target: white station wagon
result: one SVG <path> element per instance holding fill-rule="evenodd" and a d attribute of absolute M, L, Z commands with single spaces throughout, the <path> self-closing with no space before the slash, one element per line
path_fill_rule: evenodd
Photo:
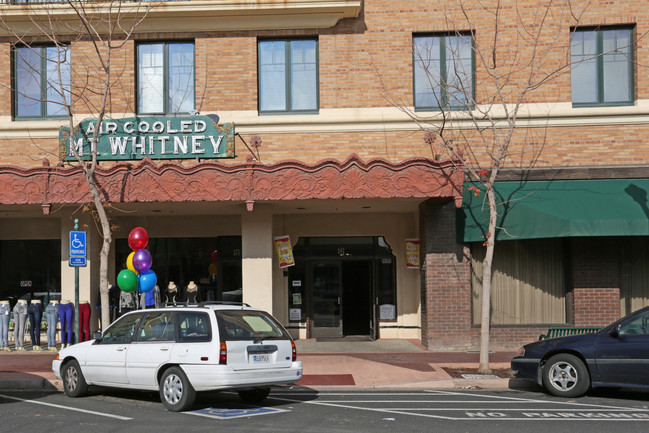
<path fill-rule="evenodd" d="M 269 314 L 246 304 L 205 303 L 197 305 L 167 307 L 134 311 L 121 316 L 102 333 L 95 333 L 92 340 L 73 345 L 61 350 L 52 364 L 53 373 L 63 381 L 65 393 L 72 398 L 86 394 L 89 385 L 94 385 L 145 390 L 158 390 L 163 404 L 169 411 L 182 411 L 191 408 L 197 392 L 213 390 L 237 390 L 241 399 L 249 403 L 257 403 L 266 398 L 271 386 L 296 383 L 302 376 L 302 362 L 296 360 L 295 343 L 281 324 Z"/>

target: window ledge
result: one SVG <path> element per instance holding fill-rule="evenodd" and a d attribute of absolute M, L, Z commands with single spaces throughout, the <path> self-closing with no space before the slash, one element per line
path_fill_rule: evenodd
<path fill-rule="evenodd" d="M 234 0 L 182 0 L 176 1 L 119 3 L 101 2 L 93 4 L 92 13 L 110 14 L 117 15 L 119 6 L 124 27 L 137 16 L 148 15 L 137 27 L 135 33 L 145 33 L 220 31 L 261 30 L 319 28 L 332 28 L 342 19 L 359 17 L 362 0 L 284 0 L 280 2 L 273 0 L 240 1 Z M 0 8 L 5 24 L 0 30 L 0 36 L 11 36 L 17 34 L 22 36 L 43 34 L 34 23 L 49 27 L 50 22 L 57 34 L 69 34 L 80 25 L 76 14 L 71 7 L 64 3 L 52 4 L 2 4 Z M 13 32 L 7 31 L 7 26 L 12 28 Z"/>

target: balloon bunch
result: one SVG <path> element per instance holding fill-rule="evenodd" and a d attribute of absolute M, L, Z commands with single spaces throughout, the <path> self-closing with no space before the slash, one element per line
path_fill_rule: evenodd
<path fill-rule="evenodd" d="M 157 275 L 150 269 L 152 264 L 152 257 L 148 250 L 145 249 L 149 240 L 147 231 L 141 227 L 136 227 L 130 233 L 128 237 L 128 241 L 130 248 L 134 251 L 129 254 L 127 261 L 127 269 L 123 269 L 118 275 L 117 280 L 118 287 L 125 292 L 132 292 L 137 289 L 140 292 L 148 292 L 154 289 L 157 282 Z"/>

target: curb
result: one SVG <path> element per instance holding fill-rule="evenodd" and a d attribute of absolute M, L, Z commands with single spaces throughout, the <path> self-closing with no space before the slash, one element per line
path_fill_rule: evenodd
<path fill-rule="evenodd" d="M 305 386 L 304 388 L 319 390 L 335 390 L 339 391 L 360 390 L 421 390 L 425 389 L 438 390 L 510 390 L 516 390 L 520 387 L 516 385 L 517 379 L 444 379 L 421 382 L 409 382 L 385 384 L 380 384 L 356 386 Z M 22 375 L 22 377 L 0 379 L 0 391 L 8 391 L 12 390 L 25 391 L 63 391 L 62 381 L 54 378 L 34 377 L 24 377 L 24 374 L 17 373 L 16 376 Z"/>
<path fill-rule="evenodd" d="M 516 388 L 510 388 L 510 381 L 513 379 L 445 379 L 417 382 L 410 382 L 390 383 L 366 385 L 360 385 L 342 386 L 338 385 L 328 386 L 324 385 L 302 386 L 305 388 L 320 390 L 338 391 L 351 390 L 440 390 L 472 390 L 516 390 Z"/>

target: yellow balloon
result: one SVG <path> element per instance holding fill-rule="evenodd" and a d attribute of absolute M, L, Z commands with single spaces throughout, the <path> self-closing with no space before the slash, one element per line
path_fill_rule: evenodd
<path fill-rule="evenodd" d="M 135 270 L 133 263 L 133 259 L 135 252 L 131 252 L 127 258 L 126 264 L 128 269 L 136 273 L 136 274 L 140 274 Z"/>
<path fill-rule="evenodd" d="M 213 263 L 209 265 L 208 270 L 210 275 L 216 275 L 217 273 L 217 265 Z"/>

